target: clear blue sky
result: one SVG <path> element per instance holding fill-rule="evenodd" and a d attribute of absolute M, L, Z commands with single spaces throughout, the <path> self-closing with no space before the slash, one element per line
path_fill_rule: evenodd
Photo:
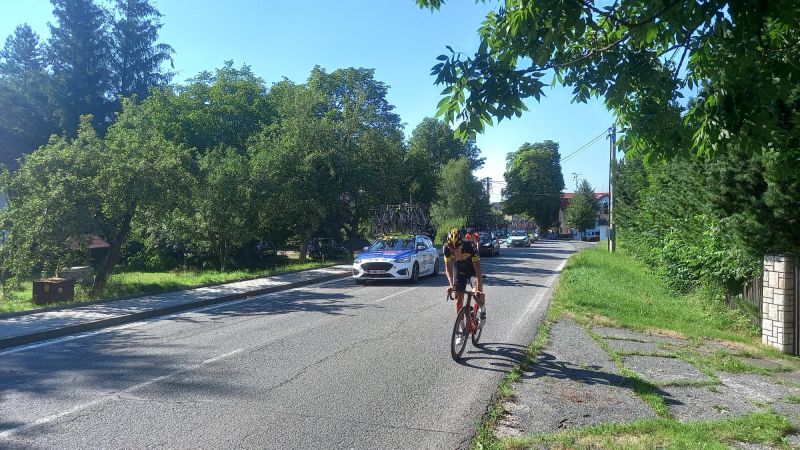
<path fill-rule="evenodd" d="M 179 75 L 175 81 L 180 82 L 202 71 L 222 67 L 223 61 L 233 59 L 236 66 L 247 64 L 269 84 L 286 77 L 298 83 L 305 82 L 314 65 L 319 65 L 329 71 L 350 67 L 374 68 L 376 78 L 390 86 L 388 97 L 405 123 L 407 136 L 424 117 L 434 115 L 442 87 L 433 85 L 430 69 L 448 44 L 458 51 L 474 53 L 479 43 L 476 31 L 489 10 L 497 7 L 498 2 L 476 3 L 472 0 L 451 0 L 437 13 L 419 9 L 413 0 L 317 0 L 295 1 L 258 0 L 157 0 L 153 2 L 163 15 L 160 41 L 175 48 L 174 63 Z M 599 100 L 584 104 L 570 104 L 570 89 L 555 88 L 539 103 L 532 99 L 526 102 L 530 110 L 521 117 L 489 128 L 476 139 L 487 164 L 475 175 L 502 181 L 506 154 L 517 149 L 524 143 L 551 140 L 560 143 L 562 156 L 566 156 L 590 141 L 613 124 L 613 116 Z M 49 36 L 47 22 L 53 22 L 52 6 L 48 0 L 0 0 L 0 38 L 11 34 L 16 26 L 26 22 L 46 40 Z M 607 140 L 602 139 L 562 165 L 567 191 L 574 190 L 573 172 L 587 178 L 597 191 L 607 190 L 609 149 Z M 493 200 L 499 200 L 499 185 L 493 188 Z"/>

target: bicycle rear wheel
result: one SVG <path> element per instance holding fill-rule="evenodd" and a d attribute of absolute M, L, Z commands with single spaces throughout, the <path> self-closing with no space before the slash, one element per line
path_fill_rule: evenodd
<path fill-rule="evenodd" d="M 451 341 L 451 355 L 454 360 L 458 361 L 463 353 L 466 346 L 469 333 L 469 316 L 468 318 L 469 310 L 464 306 L 459 312 L 454 326 Z"/>

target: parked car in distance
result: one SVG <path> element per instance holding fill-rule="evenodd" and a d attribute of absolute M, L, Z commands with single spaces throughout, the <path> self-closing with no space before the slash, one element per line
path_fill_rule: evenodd
<path fill-rule="evenodd" d="M 336 259 L 349 257 L 350 253 L 347 249 L 337 244 L 333 238 L 314 238 L 308 245 L 308 256 L 313 259 Z"/>
<path fill-rule="evenodd" d="M 500 253 L 500 242 L 497 238 L 495 234 L 491 232 L 479 232 L 480 248 L 480 255 L 488 254 L 488 256 L 492 256 L 496 255 Z"/>
<path fill-rule="evenodd" d="M 276 256 L 277 254 L 277 245 L 270 241 L 265 241 L 261 240 L 261 241 L 256 242 L 255 246 L 257 258 Z"/>
<path fill-rule="evenodd" d="M 520 247 L 524 246 L 526 247 L 530 247 L 530 239 L 525 231 L 512 231 L 508 237 L 506 242 L 509 247 L 519 246 Z"/>
<path fill-rule="evenodd" d="M 548 239 L 557 239 L 559 238 L 559 234 L 557 233 L 551 233 L 548 235 Z"/>
<path fill-rule="evenodd" d="M 600 240 L 600 232 L 597 230 L 588 230 L 585 232 L 585 236 L 583 240 L 590 242 L 599 242 Z"/>
<path fill-rule="evenodd" d="M 438 275 L 442 264 L 439 259 L 439 254 L 433 243 L 428 237 L 421 235 L 404 235 L 402 236 L 386 236 L 376 240 L 355 259 L 352 270 L 354 281 L 358 284 L 363 284 L 368 280 L 385 280 L 404 279 L 416 282 L 420 276 L 429 275 Z"/>

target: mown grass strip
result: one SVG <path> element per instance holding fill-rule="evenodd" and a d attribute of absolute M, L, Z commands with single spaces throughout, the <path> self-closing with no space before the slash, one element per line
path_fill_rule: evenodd
<path fill-rule="evenodd" d="M 747 416 L 731 419 L 699 422 L 683 423 L 669 419 L 659 418 L 618 425 L 610 424 L 557 433 L 508 439 L 503 442 L 505 449 L 517 449 L 528 448 L 536 444 L 555 449 L 628 449 L 683 448 L 728 449 L 735 443 L 755 443 L 764 444 L 779 448 L 791 448 L 784 436 L 793 429 L 787 419 L 771 412 L 757 412 Z"/>
<path fill-rule="evenodd" d="M 751 344 L 757 343 L 760 336 L 743 314 L 731 311 L 724 305 L 704 297 L 700 294 L 678 295 L 669 293 L 664 284 L 641 263 L 619 252 L 612 254 L 600 247 L 581 251 L 573 256 L 562 272 L 558 289 L 554 296 L 554 302 L 573 314 L 578 322 L 592 322 L 597 315 L 611 320 L 615 325 L 643 332 L 652 329 L 671 330 L 689 338 L 715 338 Z"/>
<path fill-rule="evenodd" d="M 245 270 L 222 272 L 214 270 L 203 271 L 137 272 L 125 272 L 112 274 L 103 293 L 99 295 L 92 295 L 87 289 L 76 284 L 76 294 L 75 301 L 51 304 L 46 306 L 54 306 L 122 296 L 155 294 L 206 285 L 222 284 L 257 278 L 266 277 L 288 272 L 324 267 L 337 264 L 342 262 L 315 262 L 298 263 L 293 262 L 270 268 L 258 270 Z M 0 313 L 6 313 L 33 310 L 43 307 L 32 303 L 32 283 L 28 282 L 20 289 L 9 292 L 5 300 L 0 299 Z"/>

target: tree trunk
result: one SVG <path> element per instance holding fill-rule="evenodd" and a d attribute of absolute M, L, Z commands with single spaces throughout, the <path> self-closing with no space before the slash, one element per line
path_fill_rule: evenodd
<path fill-rule="evenodd" d="M 100 294 L 105 288 L 108 279 L 115 269 L 121 251 L 121 247 L 128 235 L 131 229 L 131 221 L 135 210 L 135 206 L 123 216 L 118 233 L 109 239 L 110 246 L 107 255 L 96 276 L 92 288 L 92 294 Z"/>
<path fill-rule="evenodd" d="M 355 242 L 358 237 L 358 229 L 360 221 L 357 214 L 351 221 L 349 230 L 347 230 L 348 236 L 350 243 L 350 249 L 351 253 L 358 248 L 354 247 Z"/>
<path fill-rule="evenodd" d="M 306 237 L 300 239 L 300 245 L 299 260 L 300 264 L 305 263 L 307 254 L 308 246 L 308 242 L 310 238 L 310 236 L 306 236 Z"/>

